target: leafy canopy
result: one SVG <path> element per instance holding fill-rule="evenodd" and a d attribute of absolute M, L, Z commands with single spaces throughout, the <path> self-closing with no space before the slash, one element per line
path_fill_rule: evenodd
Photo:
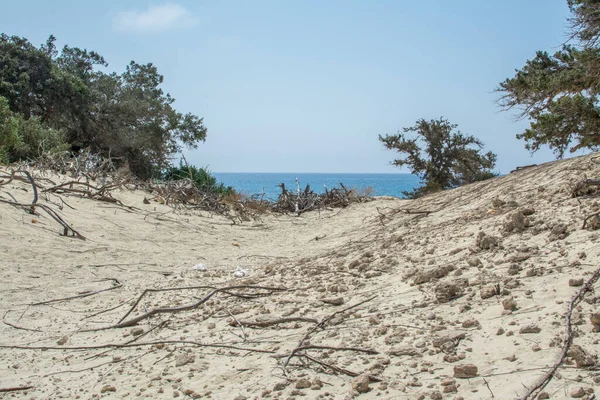
<path fill-rule="evenodd" d="M 0 95 L 6 99 L 10 110 L 26 121 L 35 118 L 46 127 L 63 133 L 66 141 L 73 149 L 89 148 L 93 151 L 128 163 L 132 172 L 141 177 L 146 178 L 169 166 L 171 157 L 185 146 L 189 148 L 196 148 L 198 143 L 205 140 L 207 132 L 202 119 L 192 113 L 184 114 L 176 111 L 173 106 L 175 100 L 160 88 L 164 78 L 153 64 L 139 64 L 132 61 L 122 74 L 101 72 L 98 68 L 108 66 L 103 57 L 94 51 L 66 46 L 60 51 L 56 50 L 55 39 L 52 35 L 45 44 L 37 48 L 24 38 L 0 34 Z"/>
<path fill-rule="evenodd" d="M 600 2 L 596 0 L 567 0 L 572 15 L 569 20 L 572 28 L 571 39 L 576 43 L 563 45 L 562 49 L 551 55 L 544 51 L 538 51 L 535 58 L 528 60 L 523 68 L 516 71 L 515 76 L 502 82 L 497 90 L 503 94 L 498 103 L 506 110 L 516 107 L 522 109 L 518 117 L 531 119 L 530 127 L 516 137 L 525 140 L 527 149 L 534 152 L 547 145 L 560 159 L 567 151 L 573 152 L 583 149 L 600 150 L 600 110 L 598 102 L 600 91 L 600 41 Z"/>
<path fill-rule="evenodd" d="M 420 177 L 425 185 L 410 192 L 403 192 L 408 198 L 416 198 L 432 192 L 454 188 L 465 184 L 490 178 L 495 176 L 493 170 L 496 160 L 496 156 L 492 151 L 482 155 L 483 143 L 475 137 L 463 134 L 456 129 L 456 125 L 443 118 L 428 121 L 424 119 L 418 120 L 414 126 L 406 128 L 394 135 L 379 136 L 379 140 L 384 143 L 386 149 L 395 150 L 403 156 L 394 160 L 392 165 L 410 167 L 411 172 Z"/>

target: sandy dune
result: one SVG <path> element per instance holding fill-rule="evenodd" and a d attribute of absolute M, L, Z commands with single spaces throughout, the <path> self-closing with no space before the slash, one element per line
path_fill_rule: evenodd
<path fill-rule="evenodd" d="M 413 201 L 384 198 L 346 208 L 304 214 L 300 217 L 273 215 L 235 225 L 228 218 L 195 211 L 175 210 L 159 203 L 144 204 L 145 192 L 122 190 L 112 194 L 125 206 L 73 196 L 40 194 L 39 202 L 54 209 L 87 240 L 61 236 L 62 228 L 44 212 L 34 216 L 7 204 L 0 204 L 0 309 L 4 317 L 0 329 L 0 389 L 31 387 L 0 394 L 0 398 L 56 399 L 96 398 L 329 399 L 518 399 L 529 393 L 560 359 L 567 332 L 564 315 L 570 315 L 573 345 L 539 398 L 591 398 L 600 391 L 600 371 L 597 367 L 600 333 L 595 332 L 590 315 L 600 312 L 600 283 L 593 278 L 600 265 L 599 221 L 588 219 L 588 229 L 582 229 L 584 217 L 600 212 L 600 196 L 570 197 L 573 185 L 584 178 L 600 179 L 597 154 L 526 169 L 513 174 Z M 28 182 L 0 183 L 0 199 L 30 204 L 33 193 Z M 43 186 L 51 186 L 38 171 L 33 177 Z M 175 289 L 149 293 L 136 302 L 145 289 Z M 69 179 L 63 176 L 44 175 L 55 183 Z M 168 308 L 172 309 L 136 320 L 137 316 Z M 568 314 L 572 299 L 582 290 L 583 294 Z M 193 269 L 201 262 L 207 270 Z M 181 311 L 172 308 L 197 305 Z"/>

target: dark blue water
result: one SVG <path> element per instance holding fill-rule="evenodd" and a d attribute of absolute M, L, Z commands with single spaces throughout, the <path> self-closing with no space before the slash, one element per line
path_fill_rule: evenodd
<path fill-rule="evenodd" d="M 296 190 L 296 178 L 298 178 L 302 191 L 308 183 L 314 191 L 318 193 L 324 192 L 324 184 L 328 189 L 339 186 L 341 181 L 348 189 L 353 188 L 362 189 L 371 188 L 373 196 L 387 195 L 391 196 L 402 197 L 402 191 L 409 191 L 421 185 L 419 179 L 415 175 L 398 173 L 381 174 L 331 173 L 212 173 L 218 180 L 228 186 L 232 186 L 235 190 L 248 195 L 259 194 L 264 190 L 266 199 L 276 200 L 281 191 L 277 185 L 284 183 L 288 190 Z"/>

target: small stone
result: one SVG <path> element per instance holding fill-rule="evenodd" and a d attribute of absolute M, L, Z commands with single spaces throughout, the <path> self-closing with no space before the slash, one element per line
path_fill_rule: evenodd
<path fill-rule="evenodd" d="M 437 337 L 433 337 L 431 340 L 434 347 L 440 348 L 443 344 L 449 341 L 454 342 L 452 343 L 457 342 L 460 340 L 464 339 L 466 336 L 465 332 L 453 331 L 451 331 L 442 336 Z"/>
<path fill-rule="evenodd" d="M 569 279 L 569 286 L 572 287 L 577 287 L 582 286 L 584 281 L 583 278 L 578 278 L 580 279 Z"/>
<path fill-rule="evenodd" d="M 422 339 L 418 339 L 413 343 L 416 348 L 422 348 L 426 346 L 426 342 Z"/>
<path fill-rule="evenodd" d="M 478 372 L 478 369 L 476 365 L 472 364 L 460 364 L 462 365 L 458 365 L 454 366 L 454 377 L 463 379 L 467 378 L 471 378 L 477 376 Z"/>
<path fill-rule="evenodd" d="M 309 389 L 314 390 L 319 390 L 323 387 L 323 383 L 319 378 L 315 378 L 312 382 L 311 388 Z"/>
<path fill-rule="evenodd" d="M 480 293 L 481 299 L 487 299 L 492 297 L 498 295 L 498 290 L 496 286 L 485 286 L 480 289 Z"/>
<path fill-rule="evenodd" d="M 494 198 L 491 203 L 493 208 L 498 208 L 502 207 L 505 203 L 504 201 L 498 198 Z"/>
<path fill-rule="evenodd" d="M 144 333 L 144 329 L 143 328 L 137 327 L 138 328 L 133 328 L 130 333 L 134 336 L 138 336 Z"/>
<path fill-rule="evenodd" d="M 568 355 L 574 359 L 576 363 L 576 366 L 580 368 L 595 365 L 595 358 L 586 352 L 581 346 L 577 345 L 572 345 L 568 353 Z"/>
<path fill-rule="evenodd" d="M 540 400 L 545 400 L 550 398 L 550 397 L 549 393 L 545 392 L 542 392 L 538 395 L 537 399 Z"/>
<path fill-rule="evenodd" d="M 532 351 L 536 352 L 541 351 L 541 347 L 537 344 L 534 344 L 531 349 L 532 349 Z"/>
<path fill-rule="evenodd" d="M 600 326 L 600 313 L 592 313 L 590 317 L 590 322 L 595 326 Z"/>
<path fill-rule="evenodd" d="M 380 276 L 382 275 L 382 272 L 380 271 L 367 271 L 364 276 L 368 279 Z"/>
<path fill-rule="evenodd" d="M 455 380 L 450 378 L 447 378 L 443 380 L 442 379 L 441 386 L 446 386 L 450 385 L 455 384 Z"/>
<path fill-rule="evenodd" d="M 512 296 L 502 301 L 503 309 L 506 310 L 514 311 L 517 310 L 517 303 Z"/>
<path fill-rule="evenodd" d="M 288 386 L 288 382 L 287 381 L 283 381 L 275 384 L 273 388 L 273 391 L 282 391 Z"/>
<path fill-rule="evenodd" d="M 475 319 L 470 319 L 468 320 L 467 320 L 462 323 L 462 327 L 465 328 L 479 327 L 480 325 L 479 321 Z"/>
<path fill-rule="evenodd" d="M 511 264 L 508 269 L 507 271 L 508 275 L 516 275 L 520 272 L 521 268 L 516 264 Z"/>
<path fill-rule="evenodd" d="M 496 335 L 500 335 L 504 334 L 505 330 L 504 332 L 504 329 L 501 327 L 497 330 Z"/>
<path fill-rule="evenodd" d="M 445 386 L 443 390 L 444 393 L 455 393 L 457 392 L 457 388 L 455 384 L 452 384 Z"/>
<path fill-rule="evenodd" d="M 498 247 L 499 243 L 499 242 L 498 238 L 491 236 L 487 235 L 485 232 L 481 231 L 478 234 L 477 238 L 476 236 L 476 247 L 478 247 L 483 250 L 493 249 Z"/>
<path fill-rule="evenodd" d="M 304 378 L 299 380 L 298 380 L 295 385 L 295 388 L 298 389 L 303 389 L 310 388 L 312 384 L 311 384 L 310 380 Z"/>
<path fill-rule="evenodd" d="M 573 398 L 581 398 L 586 395 L 586 392 L 583 387 L 577 387 L 570 390 L 570 397 Z"/>
<path fill-rule="evenodd" d="M 467 264 L 472 267 L 477 267 L 483 265 L 483 264 L 479 258 L 474 256 L 470 256 L 472 257 L 467 258 Z"/>
<path fill-rule="evenodd" d="M 240 395 L 237 396 L 233 399 L 236 400 L 246 400 L 249 398 L 245 396 L 244 396 L 240 394 Z M 185 392 L 184 393 L 185 395 Z"/>
<path fill-rule="evenodd" d="M 443 394 L 438 391 L 434 391 L 430 393 L 429 396 L 431 400 L 442 400 L 443 398 Z"/>
<path fill-rule="evenodd" d="M 362 374 L 358 376 L 352 381 L 352 389 L 358 392 L 359 393 L 365 393 L 369 391 L 370 377 L 366 374 Z"/>
<path fill-rule="evenodd" d="M 532 334 L 541 332 L 541 327 L 540 329 L 537 325 L 531 324 L 532 325 L 528 325 L 520 329 L 519 333 L 524 334 Z"/>
<path fill-rule="evenodd" d="M 568 229 L 566 225 L 562 224 L 558 223 L 560 224 L 555 224 L 552 228 L 549 236 L 549 240 L 552 241 L 561 240 L 565 238 L 568 235 L 567 230 Z"/>
<path fill-rule="evenodd" d="M 469 286 L 467 279 L 457 279 L 452 282 L 447 282 L 439 283 L 434 289 L 437 300 L 441 303 L 445 303 L 456 299 L 462 296 L 464 293 L 465 288 Z"/>
<path fill-rule="evenodd" d="M 116 392 L 116 390 L 115 386 L 106 385 L 101 389 L 101 393 L 112 392 Z"/>
<path fill-rule="evenodd" d="M 322 299 L 321 301 L 324 303 L 336 306 L 343 305 L 344 303 L 344 298 L 342 297 L 338 297 L 334 298 L 330 298 Z"/>
<path fill-rule="evenodd" d="M 517 358 L 513 353 L 513 355 L 503 358 L 508 361 L 513 362 L 517 360 Z"/>
<path fill-rule="evenodd" d="M 192 354 L 186 353 L 187 354 L 182 354 L 177 356 L 175 359 L 175 366 L 178 367 L 186 365 L 194 362 L 196 357 Z"/>
<path fill-rule="evenodd" d="M 61 345 L 61 346 L 67 343 L 68 339 L 68 337 L 66 336 L 64 336 L 57 341 L 57 345 Z"/>

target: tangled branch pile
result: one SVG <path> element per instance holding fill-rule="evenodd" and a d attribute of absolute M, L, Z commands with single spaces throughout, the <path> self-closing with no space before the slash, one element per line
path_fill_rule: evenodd
<path fill-rule="evenodd" d="M 256 219 L 268 212 L 300 215 L 304 212 L 318 210 L 328 207 L 345 207 L 353 203 L 367 202 L 370 198 L 370 189 L 361 190 L 349 189 L 341 183 L 339 187 L 328 189 L 323 193 L 315 193 L 308 184 L 302 191 L 298 181 L 296 191 L 288 190 L 282 182 L 281 193 L 276 200 L 268 200 L 259 194 L 246 196 L 220 184 L 205 171 L 194 167 L 172 168 L 171 172 L 162 174 L 161 179 L 141 180 L 132 175 L 126 166 L 117 168 L 111 159 L 85 150 L 75 155 L 67 152 L 59 153 L 44 153 L 39 158 L 16 165 L 15 171 L 32 170 L 55 173 L 67 176 L 71 179 L 63 183 L 57 184 L 49 180 L 53 185 L 49 187 L 39 187 L 42 192 L 73 195 L 120 204 L 113 196 L 113 192 L 118 189 L 141 189 L 149 193 L 144 202 L 148 204 L 153 201 L 178 209 L 201 210 L 225 216 L 231 219 L 234 223 Z M 199 179 L 199 173 L 207 174 Z M 209 184 L 204 183 L 209 179 Z"/>
<path fill-rule="evenodd" d="M 345 207 L 352 203 L 359 203 L 368 201 L 371 198 L 369 189 L 360 192 L 355 189 L 348 189 L 340 182 L 340 188 L 336 187 L 329 190 L 326 188 L 325 193 L 320 194 L 315 193 L 308 184 L 302 192 L 297 180 L 297 189 L 296 194 L 286 189 L 283 183 L 279 185 L 282 191 L 277 200 L 272 206 L 272 211 L 283 213 L 295 213 L 297 216 L 304 212 L 322 209 L 326 207 Z"/>

